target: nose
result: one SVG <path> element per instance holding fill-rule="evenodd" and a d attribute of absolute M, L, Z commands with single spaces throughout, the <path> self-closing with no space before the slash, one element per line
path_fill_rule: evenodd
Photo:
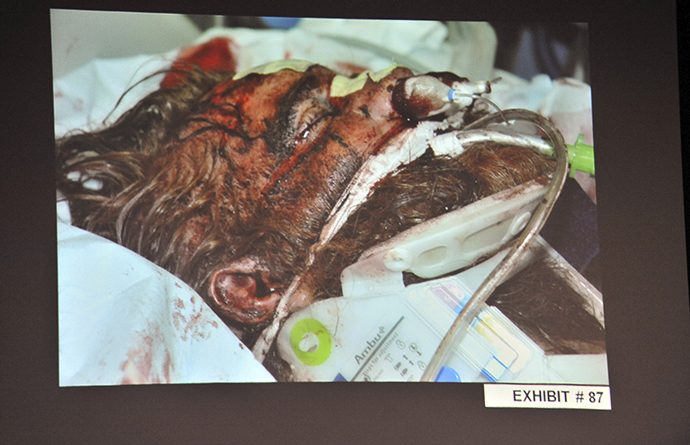
<path fill-rule="evenodd" d="M 431 73 L 398 80 L 393 92 L 392 99 L 395 110 L 402 116 L 409 119 L 419 120 L 439 115 L 448 111 L 469 106 L 476 96 L 491 91 L 489 82 L 471 82 L 452 73 Z"/>
<path fill-rule="evenodd" d="M 394 89 L 392 97 L 394 108 L 401 115 L 409 119 L 420 119 L 437 115 L 444 112 L 449 109 L 452 103 L 448 98 L 451 87 L 445 84 L 438 79 L 429 75 L 421 75 L 399 80 Z"/>

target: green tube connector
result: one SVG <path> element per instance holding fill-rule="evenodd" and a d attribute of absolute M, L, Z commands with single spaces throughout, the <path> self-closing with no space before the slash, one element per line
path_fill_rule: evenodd
<path fill-rule="evenodd" d="M 589 145 L 583 143 L 584 135 L 580 133 L 574 145 L 567 145 L 569 162 L 571 166 L 570 173 L 569 175 L 571 178 L 575 176 L 576 171 L 581 171 L 593 175 L 595 174 L 594 155 L 593 146 Z"/>

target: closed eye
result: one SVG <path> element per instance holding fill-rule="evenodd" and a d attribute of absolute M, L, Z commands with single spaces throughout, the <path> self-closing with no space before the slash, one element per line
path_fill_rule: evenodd
<path fill-rule="evenodd" d="M 290 92 L 281 101 L 274 126 L 267 131 L 266 138 L 273 153 L 277 155 L 280 159 L 292 156 L 301 147 L 314 141 L 326 126 L 327 118 L 335 115 L 336 111 L 327 101 L 328 85 L 322 85 L 315 75 L 307 75 L 291 88 Z"/>
<path fill-rule="evenodd" d="M 291 118 L 291 125 L 294 130 L 294 141 L 299 144 L 311 142 L 321 133 L 327 118 L 333 115 L 333 111 L 328 103 L 324 94 L 312 90 L 312 95 L 305 100 L 295 104 Z"/>

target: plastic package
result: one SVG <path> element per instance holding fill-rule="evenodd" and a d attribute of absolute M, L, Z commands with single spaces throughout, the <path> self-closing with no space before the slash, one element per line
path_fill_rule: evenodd
<path fill-rule="evenodd" d="M 286 322 L 278 337 L 278 351 L 291 366 L 296 380 L 315 381 L 419 381 L 441 339 L 474 291 L 507 252 L 503 251 L 479 265 L 453 276 L 407 286 L 401 285 L 396 293 L 390 289 L 386 295 L 365 293 L 321 301 L 292 315 Z M 436 377 L 435 381 L 456 382 L 567 383 L 574 384 L 608 384 L 606 354 L 582 355 L 547 355 L 496 308 L 484 305 L 472 323 L 469 331 Z M 601 295 L 571 270 L 571 283 L 593 305 L 596 316 L 602 317 Z M 543 240 L 539 238 L 535 250 L 544 249 L 563 266 L 568 266 Z"/>
<path fill-rule="evenodd" d="M 291 317 L 286 323 L 278 339 L 278 346 L 282 356 L 291 364 L 298 380 L 395 381 L 419 381 L 440 340 L 471 295 L 477 278 L 490 272 L 497 258 L 480 266 L 452 277 L 409 286 L 397 294 L 376 297 L 338 298 L 316 303 Z M 470 332 L 456 350 L 452 360 L 446 364 L 446 372 L 456 374 L 461 382 L 484 381 L 511 381 L 532 360 L 539 366 L 544 352 L 497 310 L 486 305 L 470 328 Z"/>

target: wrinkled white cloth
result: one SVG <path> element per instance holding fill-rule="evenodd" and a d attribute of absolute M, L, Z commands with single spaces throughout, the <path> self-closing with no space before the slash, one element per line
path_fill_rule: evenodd
<path fill-rule="evenodd" d="M 81 229 L 58 222 L 58 285 L 59 357 L 59 385 L 67 386 L 166 383 L 242 382 L 271 382 L 275 380 L 221 320 L 191 288 L 176 277 L 126 248 Z"/>

